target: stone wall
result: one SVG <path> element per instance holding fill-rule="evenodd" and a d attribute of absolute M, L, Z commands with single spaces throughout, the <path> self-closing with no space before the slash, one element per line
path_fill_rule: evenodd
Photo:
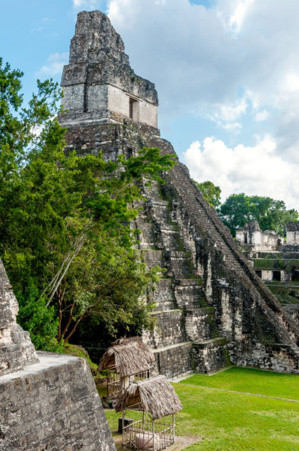
<path fill-rule="evenodd" d="M 192 348 L 192 343 L 185 342 L 187 343 L 178 344 L 160 348 L 156 350 L 152 349 L 156 359 L 157 367 L 159 373 L 164 375 L 169 378 L 173 379 L 190 373 L 193 371 Z"/>
<path fill-rule="evenodd" d="M 213 371 L 221 365 L 227 364 L 230 358 L 233 363 L 249 366 L 257 366 L 292 372 L 298 372 L 297 360 L 299 356 L 297 344 L 299 335 L 298 328 L 289 316 L 281 308 L 274 296 L 260 280 L 239 251 L 230 234 L 193 184 L 185 167 L 179 163 L 172 171 L 165 175 L 165 185 L 160 187 L 153 185 L 151 189 L 144 188 L 147 199 L 144 205 L 144 212 L 136 223 L 137 227 L 141 229 L 140 241 L 145 257 L 145 261 L 150 265 L 159 264 L 167 270 L 166 275 L 170 278 L 167 284 L 168 290 L 162 289 L 160 302 L 160 287 L 154 296 L 157 301 L 158 322 L 163 320 L 169 331 L 165 334 L 155 332 L 152 336 L 146 334 L 145 339 L 156 348 L 156 353 L 161 356 L 160 370 L 169 376 L 174 354 L 185 354 L 191 339 L 197 352 L 187 358 L 182 359 L 181 364 L 173 363 L 173 376 L 177 374 L 178 368 L 184 373 L 191 370 L 194 366 L 203 371 Z M 138 125 L 131 124 L 127 127 L 109 126 L 114 128 L 116 138 L 113 143 L 120 153 L 126 153 L 126 149 L 133 149 L 134 154 L 142 145 L 162 148 L 163 152 L 174 153 L 170 143 L 153 134 L 142 133 Z M 176 332 L 177 326 L 171 320 L 173 307 L 184 310 L 184 320 L 181 324 L 181 343 L 176 342 L 179 336 Z M 271 352 L 271 358 L 266 357 L 272 343 L 283 344 L 281 352 Z M 106 158 L 110 154 L 111 143 L 102 143 L 103 154 Z M 175 348 L 169 348 L 169 338 L 174 337 Z M 213 313 L 206 315 L 202 309 L 212 308 Z M 291 348 L 293 353 L 290 359 L 284 357 Z M 98 127 L 99 133 L 109 125 Z M 202 349 L 200 357 L 195 359 L 195 354 L 199 355 L 198 349 Z M 227 343 L 223 343 L 222 338 L 227 338 Z M 158 335 L 158 341 L 153 345 Z"/>
<path fill-rule="evenodd" d="M 83 359 L 68 356 L 46 353 L 38 353 L 40 362 L 27 367 L 23 370 L 12 374 L 0 377 L 0 449 L 4 451 L 78 451 L 111 451 L 115 448 L 105 415 L 87 362 Z"/>
<path fill-rule="evenodd" d="M 299 223 L 291 222 L 293 223 L 288 223 L 286 226 L 287 235 L 287 239 L 286 244 L 288 245 L 295 246 L 299 246 Z"/>

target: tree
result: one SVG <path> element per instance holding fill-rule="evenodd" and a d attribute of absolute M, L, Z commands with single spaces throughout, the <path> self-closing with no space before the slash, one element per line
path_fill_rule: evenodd
<path fill-rule="evenodd" d="M 193 180 L 195 184 L 199 189 L 202 193 L 205 200 L 211 205 L 216 208 L 219 206 L 221 202 L 220 203 L 221 190 L 219 186 L 215 186 L 211 181 L 207 181 L 202 183 L 196 182 L 198 181 Z"/>
<path fill-rule="evenodd" d="M 93 316 L 95 322 L 105 322 L 109 329 L 113 330 L 117 322 L 122 321 L 124 325 L 132 323 L 138 317 L 146 327 L 150 327 L 149 306 L 139 300 L 145 293 L 148 285 L 154 284 L 158 277 L 159 268 L 147 270 L 138 251 L 131 249 L 136 240 L 128 224 L 138 213 L 138 208 L 133 204 L 143 199 L 139 187 L 145 178 L 160 180 L 161 171 L 169 169 L 175 164 L 171 156 L 161 156 L 160 149 L 141 149 L 138 155 L 127 160 L 122 156 L 116 161 L 105 162 L 100 155 L 80 157 L 74 152 L 66 157 L 63 150 L 65 130 L 60 126 L 55 117 L 59 109 L 57 105 L 60 95 L 59 86 L 51 81 L 38 82 L 38 93 L 31 98 L 28 108 L 22 108 L 21 82 L 22 72 L 11 70 L 9 64 L 3 67 L 0 59 L 0 110 L 2 114 L 0 120 L 0 250 L 13 286 L 20 303 L 20 321 L 31 333 L 37 346 L 43 348 L 53 339 L 53 330 L 56 330 L 58 340 L 68 340 L 73 334 L 78 324 L 88 316 Z"/>
<path fill-rule="evenodd" d="M 234 194 L 228 197 L 218 210 L 218 214 L 223 221 L 229 228 L 234 237 L 237 229 L 244 226 L 248 221 L 257 220 L 262 230 L 272 230 L 281 235 L 285 235 L 285 225 L 289 222 L 298 220 L 298 213 L 295 209 L 287 210 L 284 201 L 273 200 L 271 197 L 252 196 L 248 196 L 243 193 L 241 194 Z"/>

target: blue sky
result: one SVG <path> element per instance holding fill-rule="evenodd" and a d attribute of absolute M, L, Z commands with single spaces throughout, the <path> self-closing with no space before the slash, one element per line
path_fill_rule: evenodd
<path fill-rule="evenodd" d="M 192 177 L 200 181 L 211 180 L 222 188 L 223 200 L 232 193 L 244 192 L 248 194 L 268 195 L 276 199 L 284 200 L 289 208 L 299 208 L 299 62 L 297 46 L 299 38 L 299 2 L 294 0 L 144 0 L 15 0 L 1 4 L 0 56 L 14 67 L 24 71 L 23 85 L 26 100 L 34 89 L 36 78 L 53 78 L 60 82 L 62 66 L 67 63 L 70 40 L 73 36 L 77 11 L 98 9 L 108 14 L 113 24 L 122 37 L 133 68 L 136 73 L 156 83 L 159 96 L 159 124 L 161 135 L 172 142 L 181 160 L 189 167 Z"/>

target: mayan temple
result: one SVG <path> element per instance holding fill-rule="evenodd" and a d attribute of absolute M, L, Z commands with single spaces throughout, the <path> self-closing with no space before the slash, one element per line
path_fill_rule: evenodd
<path fill-rule="evenodd" d="M 155 313 L 158 325 L 153 333 L 144 333 L 144 339 L 155 353 L 159 372 L 169 377 L 175 377 L 193 371 L 209 373 L 221 369 L 231 362 L 236 365 L 257 367 L 299 374 L 299 328 L 292 318 L 284 312 L 277 300 L 249 266 L 237 247 L 228 230 L 217 216 L 215 211 L 205 200 L 190 178 L 187 168 L 179 162 L 165 177 L 165 185 L 154 184 L 151 188 L 144 187 L 145 200 L 143 210 L 133 226 L 141 230 L 139 239 L 144 258 L 149 266 L 158 264 L 167 270 L 153 297 L 157 304 Z M 112 26 L 107 16 L 98 11 L 79 13 L 75 35 L 71 42 L 69 64 L 64 68 L 61 85 L 64 90 L 63 106 L 67 111 L 60 119 L 61 124 L 67 128 L 67 151 L 74 149 L 81 155 L 103 153 L 104 159 L 114 159 L 121 154 L 126 156 L 135 155 L 141 147 L 158 147 L 165 153 L 174 154 L 174 149 L 169 142 L 161 138 L 157 123 L 158 96 L 154 84 L 136 75 L 130 66 L 128 57 L 124 52 L 124 43 Z"/>

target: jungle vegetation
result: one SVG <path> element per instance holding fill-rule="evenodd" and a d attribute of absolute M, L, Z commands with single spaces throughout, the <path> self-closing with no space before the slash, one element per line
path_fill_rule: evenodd
<path fill-rule="evenodd" d="M 51 80 L 43 82 L 37 81 L 37 93 L 33 95 L 28 106 L 24 107 L 21 81 L 23 73 L 0 61 L 0 255 L 4 263 L 20 306 L 18 321 L 29 332 L 37 349 L 57 350 L 71 339 L 79 324 L 88 318 L 94 325 L 101 324 L 112 336 L 120 326 L 129 331 L 132 326 L 135 332 L 152 327 L 151 304 L 140 300 L 160 277 L 160 268 L 147 269 L 139 252 L 132 247 L 136 242 L 136 237 L 128 225 L 138 214 L 138 203 L 143 199 L 140 188 L 142 180 L 160 180 L 161 171 L 166 171 L 175 164 L 171 156 L 162 156 L 158 148 L 142 148 L 138 155 L 126 160 L 122 155 L 115 161 L 104 161 L 101 155 L 78 156 L 75 151 L 65 156 L 65 131 L 57 121 L 61 94 L 59 87 Z"/>

